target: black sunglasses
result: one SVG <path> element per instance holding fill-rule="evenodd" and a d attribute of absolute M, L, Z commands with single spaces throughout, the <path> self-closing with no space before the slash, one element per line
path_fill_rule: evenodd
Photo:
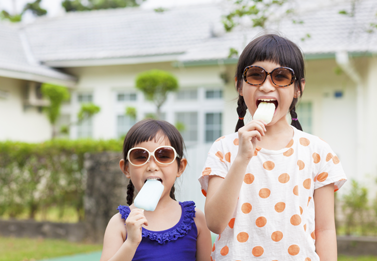
<path fill-rule="evenodd" d="M 278 67 L 270 72 L 268 72 L 263 68 L 259 66 L 247 66 L 244 70 L 242 77 L 245 82 L 253 86 L 258 86 L 262 85 L 265 81 L 268 75 L 270 75 L 273 84 L 278 87 L 286 87 L 292 84 L 296 79 L 293 69 L 286 67 Z"/>

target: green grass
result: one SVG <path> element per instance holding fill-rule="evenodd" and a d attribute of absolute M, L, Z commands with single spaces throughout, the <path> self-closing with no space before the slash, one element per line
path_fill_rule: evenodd
<path fill-rule="evenodd" d="M 72 255 L 76 254 L 93 252 L 102 250 L 102 245 L 89 244 L 83 243 L 75 243 L 62 240 L 44 239 L 11 238 L 0 237 L 0 261 L 32 261 L 56 257 Z"/>
<path fill-rule="evenodd" d="M 338 261 L 375 261 L 377 260 L 377 256 L 367 256 L 353 257 L 341 255 L 338 257 Z"/>
<path fill-rule="evenodd" d="M 42 239 L 11 238 L 0 237 L 0 261 L 33 261 L 50 258 L 73 255 L 83 253 L 88 253 L 102 250 L 102 245 L 89 244 L 83 243 L 74 243 L 62 240 Z M 377 261 L 377 256 L 367 256 L 353 257 L 340 255 L 337 261 Z"/>
<path fill-rule="evenodd" d="M 77 223 L 79 220 L 78 215 L 75 209 L 71 207 L 66 207 L 64 210 L 63 216 L 59 216 L 59 209 L 56 207 L 51 207 L 44 211 L 37 211 L 34 221 L 48 221 L 52 222 L 73 223 Z M 25 211 L 25 212 L 17 216 L 16 220 L 24 220 L 28 219 L 28 212 Z M 0 217 L 0 218 L 5 220 L 9 219 L 9 215 L 5 214 L 1 216 Z"/>

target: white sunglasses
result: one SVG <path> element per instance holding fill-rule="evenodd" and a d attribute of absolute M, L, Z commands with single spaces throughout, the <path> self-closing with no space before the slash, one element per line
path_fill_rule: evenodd
<path fill-rule="evenodd" d="M 144 148 L 140 147 L 135 147 L 129 150 L 127 155 L 127 159 L 130 163 L 131 165 L 136 166 L 140 166 L 144 165 L 149 161 L 151 156 L 153 156 L 156 161 L 160 164 L 166 165 L 170 164 L 174 162 L 176 158 L 180 158 L 181 157 L 177 154 L 175 149 L 171 146 L 161 146 L 156 148 L 153 152 L 151 152 Z"/>

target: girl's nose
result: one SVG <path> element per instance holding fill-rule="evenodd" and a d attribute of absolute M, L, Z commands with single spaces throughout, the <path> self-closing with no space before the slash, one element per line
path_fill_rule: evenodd
<path fill-rule="evenodd" d="M 158 170 L 158 166 L 154 157 L 152 156 L 151 156 L 147 164 L 147 171 L 156 171 Z"/>
<path fill-rule="evenodd" d="M 274 86 L 270 75 L 268 75 L 264 83 L 259 87 L 261 91 L 266 92 L 270 92 L 275 90 L 275 87 Z"/>

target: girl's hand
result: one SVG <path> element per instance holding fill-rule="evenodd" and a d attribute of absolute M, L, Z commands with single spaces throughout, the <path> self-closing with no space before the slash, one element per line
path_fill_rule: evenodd
<path fill-rule="evenodd" d="M 239 142 L 239 148 L 237 156 L 239 159 L 244 160 L 250 161 L 254 154 L 254 151 L 256 147 L 256 142 L 257 140 L 261 141 L 262 136 L 264 136 L 266 131 L 265 123 L 263 121 L 259 120 L 253 120 L 246 125 L 238 130 Z"/>
<path fill-rule="evenodd" d="M 126 241 L 134 245 L 139 245 L 142 239 L 142 226 L 143 224 L 148 225 L 148 222 L 144 215 L 144 210 L 135 208 L 136 209 L 132 209 L 128 217 L 125 222 L 126 226 L 127 233 L 127 237 Z"/>

